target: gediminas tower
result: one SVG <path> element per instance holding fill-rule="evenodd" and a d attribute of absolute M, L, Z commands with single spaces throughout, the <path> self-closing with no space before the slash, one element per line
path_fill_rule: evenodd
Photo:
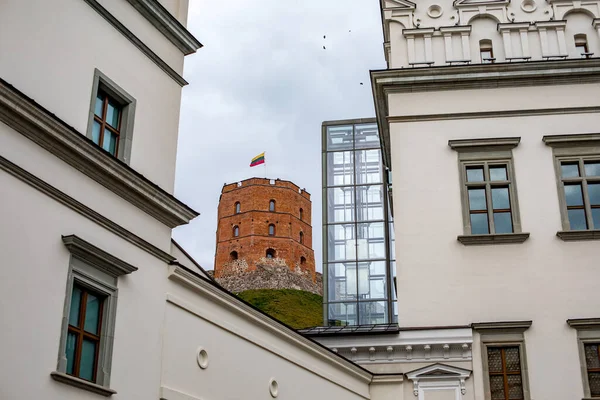
<path fill-rule="evenodd" d="M 220 198 L 218 209 L 217 245 L 214 271 L 217 278 L 237 273 L 256 270 L 257 265 L 286 265 L 293 271 L 309 275 L 314 282 L 315 276 L 314 254 L 312 246 L 311 207 L 310 194 L 291 182 L 277 179 L 252 178 L 240 182 L 224 185 Z"/>

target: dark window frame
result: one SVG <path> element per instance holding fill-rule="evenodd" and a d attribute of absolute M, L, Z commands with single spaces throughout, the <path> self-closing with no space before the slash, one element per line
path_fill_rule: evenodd
<path fill-rule="evenodd" d="M 94 113 L 94 122 L 96 122 L 100 125 L 99 136 L 99 142 L 96 144 L 112 155 L 118 158 L 119 154 L 120 131 L 122 122 L 123 106 L 116 100 L 99 87 L 96 100 L 101 99 L 102 103 L 102 113 L 101 117 Z M 115 150 L 114 154 L 109 150 L 104 149 L 104 139 L 108 136 L 106 130 L 115 135 Z M 118 114 L 118 121 L 116 129 L 107 120 L 108 105 L 110 105 L 114 107 Z"/>
<path fill-rule="evenodd" d="M 523 386 L 523 377 L 522 373 L 520 347 L 518 346 L 487 346 L 486 348 L 488 356 L 488 377 L 491 387 L 491 381 L 492 377 L 502 376 L 503 380 L 504 392 L 505 397 L 504 400 L 513 400 L 509 395 L 510 391 L 509 386 L 509 381 L 508 377 L 512 375 L 517 375 L 521 378 L 522 396 L 520 399 L 514 399 L 515 400 L 524 400 L 525 396 Z M 506 352 L 507 349 L 516 349 L 519 355 L 519 371 L 510 371 L 507 369 Z M 496 372 L 489 371 L 489 355 L 491 350 L 499 350 L 501 355 L 502 371 Z"/>
<path fill-rule="evenodd" d="M 600 367 L 592 367 L 591 369 L 587 363 L 587 355 L 586 348 L 590 346 L 596 346 L 596 350 L 599 366 L 600 364 L 600 342 L 584 342 L 583 345 L 586 363 L 585 368 L 586 366 L 586 370 L 588 389 L 591 397 L 596 397 L 600 398 L 600 391 L 593 393 L 589 384 L 589 377 L 591 373 L 598 374 L 600 373 Z"/>

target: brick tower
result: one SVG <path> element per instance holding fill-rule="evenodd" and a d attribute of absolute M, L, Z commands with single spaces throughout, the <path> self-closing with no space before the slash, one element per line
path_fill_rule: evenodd
<path fill-rule="evenodd" d="M 219 278 L 243 272 L 255 271 L 258 265 L 286 265 L 291 270 L 307 276 L 314 282 L 315 276 L 314 254 L 312 246 L 311 207 L 310 194 L 293 183 L 277 179 L 253 178 L 239 182 L 225 185 L 222 190 L 218 208 L 217 246 L 215 258 L 215 277 Z"/>

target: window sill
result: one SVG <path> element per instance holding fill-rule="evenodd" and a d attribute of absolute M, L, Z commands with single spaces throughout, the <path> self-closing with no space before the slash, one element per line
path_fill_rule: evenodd
<path fill-rule="evenodd" d="M 508 234 L 492 234 L 470 235 L 461 235 L 457 237 L 457 240 L 466 246 L 471 245 L 503 244 L 518 244 L 522 243 L 528 239 L 530 235 L 529 233 L 512 233 Z"/>
<path fill-rule="evenodd" d="M 50 374 L 52 379 L 59 382 L 63 383 L 85 390 L 108 397 L 118 393 L 113 390 L 91 382 L 78 378 L 69 375 L 61 372 L 54 371 Z"/>
<path fill-rule="evenodd" d="M 561 240 L 566 241 L 571 241 L 594 240 L 600 240 L 600 230 L 591 230 L 569 231 L 560 231 L 556 234 Z"/>

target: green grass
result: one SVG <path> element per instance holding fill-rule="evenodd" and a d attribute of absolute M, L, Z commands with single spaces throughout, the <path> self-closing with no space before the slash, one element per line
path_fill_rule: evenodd
<path fill-rule="evenodd" d="M 323 325 L 322 306 L 322 296 L 304 291 L 289 289 L 260 289 L 258 290 L 250 290 L 239 293 L 238 296 L 267 314 L 284 323 L 296 329 Z"/>

